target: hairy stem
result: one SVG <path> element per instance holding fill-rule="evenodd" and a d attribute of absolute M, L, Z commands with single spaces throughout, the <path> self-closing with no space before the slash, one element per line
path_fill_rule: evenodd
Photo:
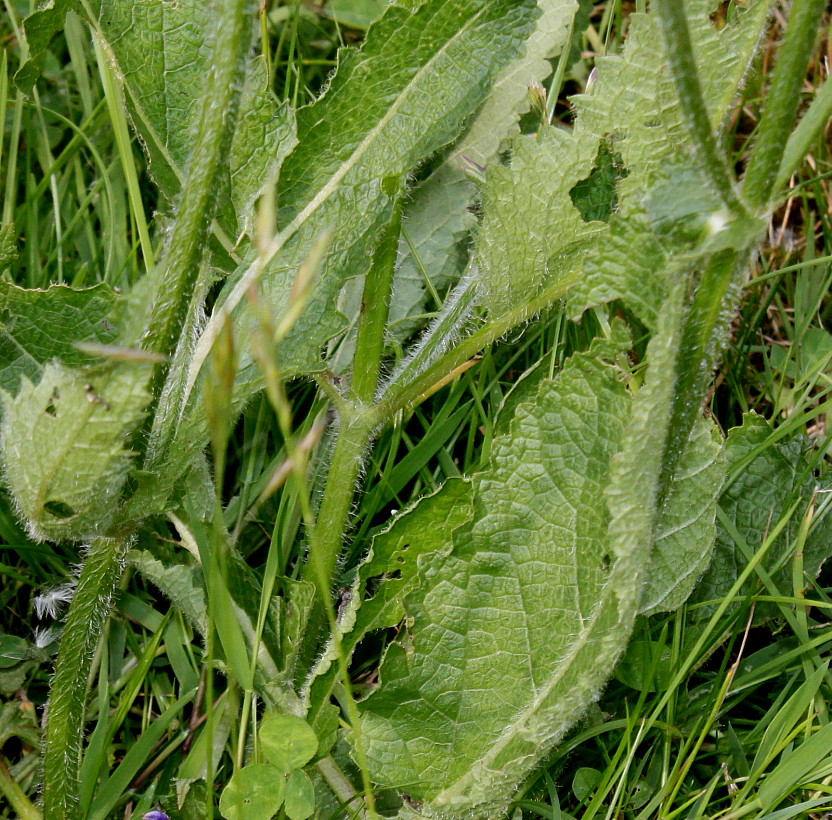
<path fill-rule="evenodd" d="M 822 133 L 832 115 L 832 81 L 827 77 L 823 84 L 797 126 L 788 138 L 778 173 L 773 186 L 774 196 L 787 184 L 792 174 L 798 169 L 809 152 L 814 142 Z"/>
<path fill-rule="evenodd" d="M 309 556 L 303 572 L 303 579 L 315 584 L 322 601 L 326 601 L 331 592 L 333 576 L 347 527 L 348 517 L 365 451 L 372 437 L 375 425 L 369 424 L 366 415 L 342 418 L 333 450 L 322 500 L 315 524 L 315 535 L 310 546 Z"/>
<path fill-rule="evenodd" d="M 825 0 L 794 0 L 784 41 L 779 51 L 757 136 L 752 149 L 743 185 L 743 195 L 752 206 L 766 206 L 771 198 L 789 136 L 792 129 L 800 98 L 800 93 L 825 6 Z"/>
<path fill-rule="evenodd" d="M 231 137 L 233 120 L 239 95 L 241 65 L 245 56 L 249 29 L 249 0 L 229 0 L 218 6 L 217 34 L 210 71 L 205 89 L 192 152 L 172 234 L 161 263 L 163 270 L 148 326 L 141 341 L 144 349 L 170 356 L 175 349 L 186 321 L 199 274 L 214 211 L 217 205 L 216 174 Z M 178 413 L 156 413 L 150 436 L 145 467 L 151 471 L 163 463 L 174 434 Z M 168 406 L 179 407 L 183 385 L 179 389 L 164 392 Z M 153 393 L 159 396 L 167 369 L 161 366 Z"/>
<path fill-rule="evenodd" d="M 656 0 L 655 9 L 666 47 L 666 57 L 674 79 L 683 113 L 688 124 L 688 134 L 692 144 L 696 146 L 703 168 L 728 209 L 736 215 L 744 215 L 745 209 L 733 188 L 732 177 L 724 157 L 719 152 L 703 96 L 689 32 L 685 4 L 682 0 Z"/>
<path fill-rule="evenodd" d="M 741 252 L 731 249 L 714 254 L 708 259 L 695 291 L 690 300 L 683 326 L 680 348 L 677 359 L 677 375 L 657 497 L 659 506 L 663 504 L 696 418 L 700 415 L 702 400 L 720 360 L 741 291 L 741 284 L 750 263 L 750 256 L 756 252 L 756 245 L 752 244 L 754 250 Z"/>
<path fill-rule="evenodd" d="M 124 559 L 130 539 L 125 537 L 103 538 L 93 541 L 83 566 L 77 589 L 68 613 L 52 682 L 47 718 L 43 771 L 43 820 L 74 820 L 78 815 L 79 771 L 85 710 L 85 697 L 90 666 L 96 645 L 110 611 L 112 601 L 124 564 Z"/>
<path fill-rule="evenodd" d="M 575 270 L 563 276 L 526 303 L 492 320 L 445 352 L 440 339 L 437 348 L 441 353 L 434 357 L 424 357 L 424 366 L 418 369 L 406 363 L 402 370 L 387 386 L 376 406 L 366 411 L 365 415 L 374 427 L 386 423 L 399 411 L 412 409 L 431 393 L 432 389 L 488 345 L 496 341 L 513 328 L 528 321 L 566 295 L 580 277 L 580 270 Z M 420 350 L 429 350 L 431 337 L 442 329 L 442 323 L 432 327 L 428 337 L 420 345 L 414 357 L 420 356 Z"/>
<path fill-rule="evenodd" d="M 351 392 L 354 400 L 360 404 L 369 403 L 374 399 L 378 382 L 379 371 L 384 348 L 385 332 L 388 317 L 401 222 L 401 196 L 394 206 L 393 217 L 387 227 L 375 252 L 370 270 L 365 278 L 352 371 Z"/>

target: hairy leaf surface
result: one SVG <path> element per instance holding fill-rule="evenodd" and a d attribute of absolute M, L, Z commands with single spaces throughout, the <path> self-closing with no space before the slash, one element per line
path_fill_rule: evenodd
<path fill-rule="evenodd" d="M 6 482 L 31 535 L 36 538 L 85 540 L 104 532 L 116 516 L 122 491 L 133 462 L 133 454 L 127 447 L 130 436 L 136 431 L 150 398 L 147 388 L 150 372 L 148 365 L 123 363 L 97 371 L 73 371 L 58 363 L 49 363 L 44 369 L 41 379 L 36 385 L 24 378 L 16 397 L 3 396 L 2 457 Z"/>
<path fill-rule="evenodd" d="M 472 511 L 470 482 L 451 478 L 435 494 L 421 499 L 410 509 L 401 513 L 387 529 L 374 537 L 370 552 L 360 567 L 347 603 L 339 613 L 339 624 L 342 634 L 342 650 L 348 659 L 358 643 L 371 631 L 396 626 L 405 616 L 403 599 L 417 584 L 418 561 L 428 553 L 449 548 L 451 532 L 470 519 Z M 337 677 L 337 651 L 332 642 L 314 670 L 306 698 L 311 708 L 310 721 L 315 722 L 322 707 L 326 704 Z"/>
<path fill-rule="evenodd" d="M 725 446 L 726 467 L 732 480 L 720 497 L 719 505 L 753 554 L 760 547 L 767 536 L 796 501 L 798 506 L 761 563 L 784 596 L 793 595 L 792 562 L 796 536 L 815 490 L 828 488 L 831 482 L 828 476 L 819 481 L 814 475 L 809 458 L 809 442 L 800 436 L 784 442 L 771 442 L 772 428 L 764 419 L 754 414 L 747 414 L 742 425 L 729 431 Z M 694 594 L 694 601 L 711 604 L 692 611 L 698 617 L 708 617 L 720 599 L 724 598 L 748 562 L 748 558 L 722 524 L 718 521 L 716 544 L 712 561 Z M 803 567 L 806 579 L 814 579 L 832 552 L 832 517 L 824 509 L 823 514 L 816 517 L 803 547 Z M 777 612 L 774 604 L 759 604 L 757 610 L 758 618 L 772 617 Z M 752 576 L 739 594 L 751 594 L 761 584 L 756 576 Z M 820 495 L 817 504 L 825 498 Z"/>
<path fill-rule="evenodd" d="M 651 558 L 648 580 L 641 603 L 641 611 L 646 614 L 676 609 L 688 599 L 696 584 L 710 563 L 716 530 L 716 507 L 724 479 L 725 463 L 720 457 L 721 437 L 713 422 L 700 419 L 695 425 L 684 454 L 681 459 L 667 499 L 660 513 Z"/>
<path fill-rule="evenodd" d="M 559 55 L 567 43 L 570 23 L 577 7 L 577 0 L 538 0 L 540 15 L 521 55 L 506 66 L 495 79 L 491 92 L 461 138 L 441 165 L 413 191 L 411 201 L 405 213 L 403 238 L 401 243 L 390 313 L 391 334 L 396 338 L 404 339 L 419 325 L 418 320 L 407 321 L 408 317 L 425 309 L 426 277 L 440 295 L 454 279 L 460 275 L 466 263 L 467 253 L 459 254 L 457 246 L 477 223 L 470 207 L 476 196 L 476 184 L 465 175 L 463 157 L 483 167 L 495 158 L 502 143 L 518 131 L 519 116 L 529 108 L 529 85 L 543 81 L 551 71 L 550 59 Z"/>
<path fill-rule="evenodd" d="M 148 580 L 155 585 L 204 637 L 206 633 L 207 625 L 207 607 L 204 584 L 200 569 L 189 563 L 165 561 L 147 549 L 131 549 L 127 555 L 128 562 Z"/>
<path fill-rule="evenodd" d="M 404 599 L 405 633 L 389 648 L 381 669 L 382 686 L 362 703 L 362 736 L 374 781 L 401 788 L 432 811 L 469 811 L 478 817 L 500 810 L 518 779 L 565 730 L 598 689 L 624 644 L 619 629 L 629 618 L 615 606 L 618 566 L 607 538 L 609 515 L 604 498 L 612 457 L 620 447 L 631 403 L 614 360 L 627 339 L 619 331 L 615 342 L 596 342 L 589 353 L 575 355 L 556 379 L 543 381 L 536 395 L 516 408 L 509 434 L 495 441 L 491 469 L 474 477 L 474 518 L 451 534 L 447 554 L 438 551 L 420 563 L 420 586 Z"/>
<path fill-rule="evenodd" d="M 576 206 L 573 192 L 603 168 L 604 145 L 620 165 L 613 194 L 622 208 L 633 208 L 670 166 L 681 165 L 694 175 L 698 158 L 687 154 L 685 124 L 673 82 L 666 69 L 657 24 L 650 14 L 633 14 L 622 55 L 599 58 L 597 80 L 591 92 L 575 98 L 576 120 L 571 133 L 549 127 L 535 137 L 520 138 L 515 144 L 510 166 L 489 168 L 483 196 L 484 216 L 476 244 L 481 273 L 481 299 L 495 316 L 535 294 L 566 269 L 585 266 L 588 247 L 599 247 L 610 241 L 623 249 L 632 241 L 614 222 L 608 224 Z M 716 4 L 707 0 L 688 2 L 692 40 L 702 59 L 699 69 L 712 120 L 717 125 L 726 117 L 738 84 L 747 69 L 767 14 L 768 2 L 759 0 L 718 31 L 709 17 Z M 588 307 L 630 294 L 630 286 L 636 283 L 634 308 L 649 326 L 655 318 L 655 277 L 620 279 L 621 270 L 601 268 L 591 276 L 584 276 L 569 295 L 570 311 L 575 317 Z M 646 251 L 634 243 L 638 253 Z"/>
<path fill-rule="evenodd" d="M 46 364 L 53 359 L 59 359 L 68 367 L 77 367 L 90 364 L 91 358 L 74 347 L 77 342 L 108 344 L 115 342 L 117 334 L 112 317 L 116 302 L 116 295 L 109 286 L 103 284 L 81 290 L 62 285 L 54 285 L 45 290 L 24 289 L 5 282 L 0 282 L 0 389 L 14 395 L 23 377 L 34 383 L 40 379 Z"/>
<path fill-rule="evenodd" d="M 257 262 L 241 267 L 224 292 L 221 308 L 215 311 L 198 346 L 190 379 L 192 385 L 226 315 L 233 311 L 243 338 L 240 346 L 245 352 L 248 317 L 236 309 L 252 283 L 260 279 L 263 299 L 277 314 L 286 310 L 297 271 L 322 233 L 330 232 L 329 249 L 314 292 L 288 338 L 278 347 L 285 374 L 321 370 L 320 349 L 344 324 L 335 307 L 338 295 L 346 279 L 364 273 L 398 192 L 400 179 L 430 154 L 455 139 L 469 113 L 485 98 L 494 75 L 519 49 L 536 13 L 532 0 L 428 0 L 413 10 L 392 5 L 371 28 L 360 51 L 342 50 L 338 67 L 324 96 L 297 114 L 298 145 L 280 167 L 278 232 L 268 252 L 264 271 Z M 245 397 L 260 386 L 259 374 L 249 358 L 242 361 L 237 391 Z"/>

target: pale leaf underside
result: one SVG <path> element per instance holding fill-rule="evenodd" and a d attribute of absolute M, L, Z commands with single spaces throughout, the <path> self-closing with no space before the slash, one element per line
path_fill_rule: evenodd
<path fill-rule="evenodd" d="M 479 817 L 506 801 L 512 785 L 563 732 L 602 684 L 621 645 L 615 587 L 616 566 L 607 539 L 608 514 L 603 498 L 611 459 L 623 436 L 630 403 L 614 363 L 616 343 L 597 342 L 590 354 L 577 354 L 555 380 L 543 382 L 536 396 L 517 407 L 509 434 L 495 444 L 491 469 L 475 477 L 474 521 L 454 530 L 450 554 L 423 561 L 421 586 L 404 599 L 406 634 L 389 649 L 381 668 L 382 687 L 362 703 L 362 735 L 375 781 L 400 788 L 437 811 L 473 810 Z"/>

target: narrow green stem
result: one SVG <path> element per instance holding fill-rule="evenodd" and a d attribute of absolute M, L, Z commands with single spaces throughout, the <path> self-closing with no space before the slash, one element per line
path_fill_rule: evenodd
<path fill-rule="evenodd" d="M 678 93 L 681 107 L 688 124 L 689 136 L 701 159 L 701 165 L 728 209 L 737 215 L 744 215 L 745 209 L 733 188 L 732 177 L 724 158 L 719 152 L 703 96 L 688 27 L 684 0 L 656 0 L 655 9 L 666 47 L 666 55 Z"/>
<path fill-rule="evenodd" d="M 351 393 L 355 401 L 360 404 L 370 403 L 374 399 L 378 382 L 379 371 L 384 348 L 385 332 L 388 317 L 395 263 L 397 255 L 401 221 L 401 196 L 394 205 L 394 213 L 374 254 L 372 265 L 365 278 L 352 371 Z"/>
<path fill-rule="evenodd" d="M 778 173 L 774 183 L 772 192 L 775 196 L 788 182 L 790 177 L 800 166 L 815 141 L 822 133 L 832 115 L 832 82 L 828 77 L 818 92 L 797 126 L 788 138 Z"/>
<path fill-rule="evenodd" d="M 250 23 L 249 0 L 230 0 L 218 6 L 216 37 L 209 76 L 202 97 L 202 105 L 173 230 L 160 263 L 162 270 L 149 322 L 142 339 L 142 348 L 169 356 L 175 350 L 190 309 L 208 239 L 212 216 L 217 206 L 216 187 L 217 171 L 231 139 L 234 115 L 239 95 L 241 66 L 246 53 Z M 152 471 L 166 459 L 169 446 L 175 434 L 178 413 L 158 412 L 155 416 L 149 439 L 145 468 Z M 179 408 L 185 381 L 176 372 L 169 375 L 174 388 L 162 390 L 168 368 L 160 365 L 153 386 L 153 395 L 162 395 L 165 406 Z"/>
<path fill-rule="evenodd" d="M 753 206 L 765 206 L 770 201 L 789 135 L 793 127 L 804 78 L 826 4 L 825 0 L 794 0 L 784 41 L 779 51 L 757 136 L 751 152 L 743 184 L 743 196 Z"/>
<path fill-rule="evenodd" d="M 400 372 L 389 383 L 376 406 L 364 414 L 367 420 L 375 426 L 385 423 L 401 410 L 408 410 L 418 405 L 422 399 L 486 346 L 496 341 L 513 328 L 529 320 L 564 296 L 579 279 L 580 271 L 576 270 L 565 275 L 528 302 L 489 322 L 478 330 L 460 341 L 451 349 L 423 359 L 418 368 L 407 362 Z M 433 327 L 433 332 L 441 332 L 443 325 L 439 323 Z M 420 349 L 414 355 L 414 363 L 420 359 Z M 428 339 L 421 347 L 426 350 L 430 347 Z M 466 290 L 460 296 L 465 298 Z M 473 282 L 467 287 L 474 287 Z M 440 344 L 439 351 L 444 349 Z"/>
<path fill-rule="evenodd" d="M 733 308 L 741 294 L 741 277 L 750 261 L 748 251 L 741 254 L 734 250 L 726 250 L 712 256 L 708 261 L 693 295 L 685 318 L 677 362 L 677 375 L 657 497 L 659 508 L 664 502 L 696 418 L 700 415 L 702 399 L 718 365 L 734 312 Z"/>
<path fill-rule="evenodd" d="M 111 608 L 112 601 L 123 567 L 129 539 L 124 537 L 108 538 L 101 537 L 91 543 L 66 621 L 55 669 L 48 708 L 43 769 L 43 820 L 75 820 L 78 816 L 79 773 L 84 723 L 87 682 L 94 651 Z"/>
<path fill-rule="evenodd" d="M 314 583 L 319 592 L 322 601 L 326 601 L 331 592 L 332 582 L 357 483 L 366 449 L 371 439 L 375 425 L 363 416 L 342 419 L 333 450 L 323 496 L 315 524 L 315 536 L 310 546 L 309 556 L 303 571 L 303 579 Z"/>
<path fill-rule="evenodd" d="M 11 775 L 4 759 L 0 755 L 0 793 L 7 799 L 9 804 L 16 813 L 19 820 L 42 820 L 41 814 L 29 799 Z"/>

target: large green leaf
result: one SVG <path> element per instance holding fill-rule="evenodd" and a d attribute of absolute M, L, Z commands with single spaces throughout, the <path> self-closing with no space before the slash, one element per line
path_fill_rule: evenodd
<path fill-rule="evenodd" d="M 678 606 L 710 553 L 714 488 L 707 480 L 719 481 L 720 465 L 714 465 L 716 444 L 707 425 L 695 429 L 695 414 L 702 398 L 701 361 L 692 359 L 683 339 L 721 340 L 726 328 L 724 302 L 733 291 L 707 290 L 700 303 L 690 297 L 689 282 L 699 271 L 726 270 L 734 280 L 744 274 L 746 255 L 723 249 L 751 242 L 746 230 L 729 230 L 714 249 L 710 231 L 688 231 L 699 189 L 679 188 L 661 207 L 633 205 L 618 218 L 640 224 L 635 234 L 655 263 L 650 272 L 665 295 L 646 354 L 647 375 L 630 402 L 612 344 L 596 341 L 591 353 L 575 355 L 554 382 L 540 381 L 536 391 L 522 392 L 507 434 L 495 440 L 492 469 L 474 478 L 474 519 L 452 533 L 452 549 L 432 552 L 422 561 L 420 586 L 404 599 L 406 639 L 390 648 L 381 668 L 382 685 L 364 703 L 362 734 L 374 778 L 383 785 L 398 785 L 421 803 L 423 812 L 491 816 L 503 810 L 515 785 L 569 727 L 602 686 L 626 641 L 639 609 L 651 554 L 658 558 L 647 610 Z M 671 236 L 684 242 L 689 252 L 674 257 L 662 251 Z M 674 576 L 665 572 L 661 561 L 685 562 L 687 570 Z M 603 246 L 592 255 L 600 268 L 606 259 Z"/>
<path fill-rule="evenodd" d="M 448 535 L 448 547 L 422 560 L 420 585 L 404 599 L 406 616 L 403 640 L 390 646 L 380 669 L 381 686 L 362 703 L 362 738 L 374 781 L 401 788 L 431 811 L 491 816 L 505 806 L 517 781 L 565 731 L 600 688 L 625 644 L 637 597 L 632 577 L 625 585 L 633 599 L 618 607 L 618 591 L 624 580 L 606 532 L 610 519 L 604 494 L 609 482 L 611 459 L 620 448 L 631 406 L 616 359 L 628 341 L 617 326 L 612 342 L 595 342 L 590 353 L 576 354 L 556 379 L 543 381 L 535 395 L 517 407 L 507 435 L 495 441 L 491 469 L 474 477 L 474 518 Z"/>
<path fill-rule="evenodd" d="M 575 98 L 576 122 L 571 133 L 547 128 L 535 138 L 523 137 L 515 143 L 510 167 L 497 166 L 489 169 L 483 196 L 484 216 L 477 242 L 482 301 L 495 316 L 533 296 L 565 270 L 587 265 L 587 249 L 612 242 L 624 250 L 632 240 L 621 225 L 607 224 L 616 205 L 633 210 L 660 177 L 667 177 L 669 166 L 682 165 L 695 177 L 697 156 L 688 156 L 685 123 L 674 84 L 666 68 L 663 51 L 655 46 L 661 37 L 652 14 L 631 15 L 629 34 L 621 56 L 598 58 L 597 79 L 590 93 Z M 718 31 L 709 18 L 716 4 L 710 0 L 693 0 L 687 3 L 692 37 L 700 63 L 701 78 L 713 124 L 722 124 L 759 39 L 768 8 L 767 0 L 758 0 Z M 648 325 L 655 320 L 655 303 L 662 298 L 654 276 L 621 278 L 621 271 L 613 265 L 581 276 L 569 296 L 570 311 L 575 317 L 588 307 L 623 296 L 634 297 L 633 307 Z M 605 208 L 587 208 L 580 199 L 587 194 L 602 201 Z M 707 218 L 716 206 L 712 197 L 704 213 Z M 608 173 L 610 158 L 616 173 Z"/>
<path fill-rule="evenodd" d="M 390 311 L 391 334 L 397 339 L 406 338 L 419 324 L 419 319 L 407 318 L 425 309 L 426 277 L 440 294 L 460 274 L 466 263 L 467 252 L 460 253 L 457 247 L 477 223 L 470 207 L 477 194 L 476 184 L 464 172 L 463 157 L 483 167 L 495 158 L 503 142 L 517 131 L 519 118 L 529 107 L 529 85 L 542 82 L 551 72 L 551 58 L 558 56 L 567 44 L 570 23 L 577 7 L 577 0 L 538 0 L 540 14 L 521 54 L 504 68 L 496 78 L 489 96 L 444 161 L 413 191 L 404 219 L 406 239 L 402 239 Z"/>
<path fill-rule="evenodd" d="M 264 259 L 242 266 L 227 287 L 196 349 L 190 380 L 192 386 L 227 314 L 234 313 L 244 355 L 237 389 L 242 398 L 261 386 L 259 375 L 248 354 L 247 330 L 250 322 L 240 303 L 254 281 L 261 279 L 262 298 L 276 314 L 285 312 L 297 272 L 316 240 L 327 230 L 330 234 L 329 249 L 312 296 L 288 338 L 278 348 L 285 374 L 321 370 L 320 350 L 343 324 L 335 304 L 346 279 L 364 273 L 400 188 L 400 180 L 422 160 L 457 137 L 467 117 L 487 95 L 494 75 L 521 47 L 535 16 L 535 4 L 529 0 L 428 0 L 413 10 L 393 4 L 370 30 L 361 49 L 340 51 L 338 68 L 323 97 L 297 114 L 298 145 L 280 167 L 278 231 Z"/>
<path fill-rule="evenodd" d="M 829 476 L 819 481 L 814 475 L 809 457 L 811 443 L 801 436 L 784 442 L 772 440 L 773 430 L 763 418 L 754 414 L 746 414 L 742 426 L 730 430 L 725 445 L 725 463 L 731 480 L 719 500 L 720 507 L 752 555 L 796 501 L 797 506 L 761 563 L 781 593 L 786 596 L 793 595 L 792 563 L 795 539 L 815 490 L 830 487 Z M 722 523 L 718 522 L 716 544 L 712 562 L 695 591 L 693 600 L 706 605 L 692 611 L 696 617 L 708 617 L 729 591 L 746 565 L 749 557 Z M 815 579 L 823 563 L 832 555 L 832 515 L 816 516 L 802 549 L 803 570 L 807 579 Z M 756 615 L 761 618 L 772 617 L 777 611 L 773 604 L 759 604 Z M 757 577 L 752 576 L 743 587 L 741 594 L 750 594 L 760 586 Z"/>
<path fill-rule="evenodd" d="M 54 359 L 59 359 L 70 368 L 91 364 L 91 357 L 81 352 L 75 345 L 79 342 L 109 344 L 115 341 L 117 334 L 112 315 L 115 307 L 116 295 L 109 286 L 103 284 L 80 290 L 61 285 L 54 285 L 44 290 L 25 289 L 0 281 L 0 389 L 14 395 L 22 378 L 35 383 L 41 378 L 45 365 Z"/>

